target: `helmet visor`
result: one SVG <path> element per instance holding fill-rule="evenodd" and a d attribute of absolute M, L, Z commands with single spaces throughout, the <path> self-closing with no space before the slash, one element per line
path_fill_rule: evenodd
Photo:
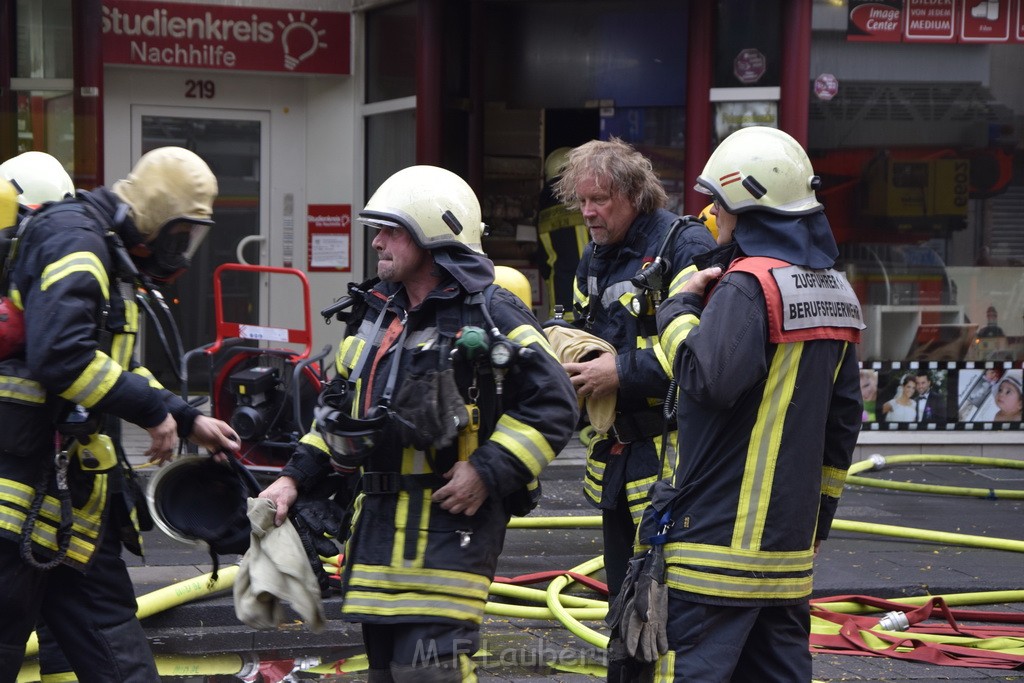
<path fill-rule="evenodd" d="M 157 239 L 164 235 L 168 236 L 168 242 L 175 244 L 174 251 L 187 259 L 191 259 L 196 253 L 209 232 L 212 222 L 197 222 L 185 219 L 177 219 L 165 225 Z"/>
<path fill-rule="evenodd" d="M 210 228 L 210 223 L 199 223 L 185 219 L 176 219 L 164 225 L 154 239 L 146 245 L 152 254 L 137 264 L 149 276 L 162 283 L 171 283 L 190 266 L 192 258 L 202 243 Z"/>

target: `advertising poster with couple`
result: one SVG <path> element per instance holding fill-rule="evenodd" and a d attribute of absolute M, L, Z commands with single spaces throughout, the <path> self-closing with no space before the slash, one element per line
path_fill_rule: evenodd
<path fill-rule="evenodd" d="M 962 362 L 931 363 L 918 362 L 914 363 L 864 363 L 861 369 L 861 389 L 864 402 L 863 428 L 874 430 L 920 429 L 974 429 L 997 430 L 1020 429 L 1022 424 L 1022 364 L 1010 362 Z"/>

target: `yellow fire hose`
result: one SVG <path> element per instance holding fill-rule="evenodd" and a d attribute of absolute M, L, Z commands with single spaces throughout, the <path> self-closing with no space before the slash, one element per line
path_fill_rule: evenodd
<path fill-rule="evenodd" d="M 988 489 L 924 484 L 870 479 L 856 475 L 867 470 L 876 471 L 882 469 L 891 464 L 915 463 L 967 464 L 981 466 L 1016 469 L 1024 469 L 1024 461 L 996 458 L 939 454 L 905 455 L 883 456 L 876 454 L 866 459 L 854 463 L 848 471 L 847 484 L 916 492 L 996 499 L 1024 499 L 1024 490 Z"/>
<path fill-rule="evenodd" d="M 545 590 L 499 582 L 491 584 L 490 594 L 496 598 L 544 604 L 526 605 L 488 600 L 486 614 L 505 617 L 559 621 L 565 628 L 585 642 L 601 648 L 607 647 L 608 637 L 581 622 L 603 620 L 607 612 L 606 600 L 561 594 L 574 581 L 569 573 L 588 575 L 603 568 L 603 557 L 598 556 L 553 579 Z M 930 485 L 874 480 L 856 474 L 897 463 L 918 462 L 957 464 L 1024 469 L 1024 461 L 967 456 L 915 454 L 878 457 L 857 462 L 850 469 L 847 484 L 920 492 L 988 498 L 1023 499 L 1024 491 L 986 489 Z M 1024 553 L 1024 541 L 836 519 L 832 527 L 837 530 L 937 542 L 948 544 Z M 213 584 L 209 573 L 170 585 L 139 597 L 137 615 L 141 619 L 181 604 L 230 589 L 237 575 L 238 565 L 222 568 Z M 174 666 L 192 667 L 187 673 L 233 673 L 227 669 L 241 666 L 243 659 L 236 654 L 219 657 L 202 657 L 203 667 L 221 668 L 217 671 L 198 671 L 196 658 L 158 657 L 161 675 L 185 675 L 185 668 L 172 673 Z M 512 519 L 508 528 L 528 529 L 601 528 L 601 517 L 597 515 L 551 517 L 525 517 Z M 1024 590 L 956 594 L 941 596 L 949 606 L 1024 602 Z M 359 656 L 309 669 L 313 673 L 333 673 L 366 668 Z M 828 608 L 836 612 L 862 613 L 873 611 L 868 606 L 852 603 L 829 603 Z M 38 653 L 38 642 L 33 632 L 26 649 L 27 658 Z M 899 598 L 901 603 L 922 604 L 937 596 Z M 324 558 L 327 571 L 338 571 L 338 558 Z M 38 664 L 27 663 L 22 674 L 38 673 Z"/>

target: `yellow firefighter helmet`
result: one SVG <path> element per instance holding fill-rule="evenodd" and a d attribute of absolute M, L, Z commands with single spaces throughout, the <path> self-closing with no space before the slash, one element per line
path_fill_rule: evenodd
<path fill-rule="evenodd" d="M 516 295 L 524 304 L 528 309 L 532 310 L 532 290 L 528 279 L 518 270 L 509 266 L 495 265 L 495 283 Z"/>

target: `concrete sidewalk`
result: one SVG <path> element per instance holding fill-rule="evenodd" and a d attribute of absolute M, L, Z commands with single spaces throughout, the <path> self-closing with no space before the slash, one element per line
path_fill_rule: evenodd
<path fill-rule="evenodd" d="M 899 492 L 870 487 L 848 487 L 840 504 L 839 520 L 913 528 L 916 538 L 902 538 L 835 529 L 816 560 L 814 596 L 863 595 L 889 599 L 913 596 L 1024 590 L 1024 501 Z M 236 621 L 229 592 L 196 600 L 143 620 L 157 653 L 276 652 L 319 652 L 321 656 L 347 657 L 362 651 L 358 627 L 339 620 L 340 602 L 335 596 L 324 602 L 330 623 L 326 632 L 314 635 L 297 622 L 274 631 L 254 631 Z M 483 626 L 484 649 L 499 655 L 480 670 L 482 681 L 505 681 L 543 678 L 547 680 L 593 680 L 585 674 L 560 672 L 540 664 L 555 661 L 572 668 L 578 663 L 601 661 L 604 654 L 555 622 L 489 617 Z M 500 576 L 513 577 L 541 571 L 571 569 L 601 553 L 599 529 L 510 529 L 498 570 Z M 981 668 L 944 667 L 892 659 L 815 654 L 814 661 L 815 680 L 898 681 L 1024 681 L 1024 672 Z M 205 550 L 173 541 L 158 531 L 146 533 L 146 562 L 125 554 L 139 595 L 210 571 L 210 559 Z M 864 475 L 872 478 L 997 490 L 1024 490 L 1024 471 L 989 466 L 913 464 Z M 576 441 L 543 474 L 544 499 L 532 516 L 594 515 L 581 494 L 584 450 Z M 930 530 L 972 536 L 971 542 L 985 544 L 987 539 L 1012 539 L 1005 550 L 934 541 Z M 1024 604 L 1009 604 L 987 608 L 1024 613 Z M 125 432 L 130 453 L 143 435 Z M 606 634 L 603 622 L 587 622 L 587 626 Z M 356 675 L 329 680 L 362 680 Z M 238 559 L 222 558 L 222 567 Z"/>

